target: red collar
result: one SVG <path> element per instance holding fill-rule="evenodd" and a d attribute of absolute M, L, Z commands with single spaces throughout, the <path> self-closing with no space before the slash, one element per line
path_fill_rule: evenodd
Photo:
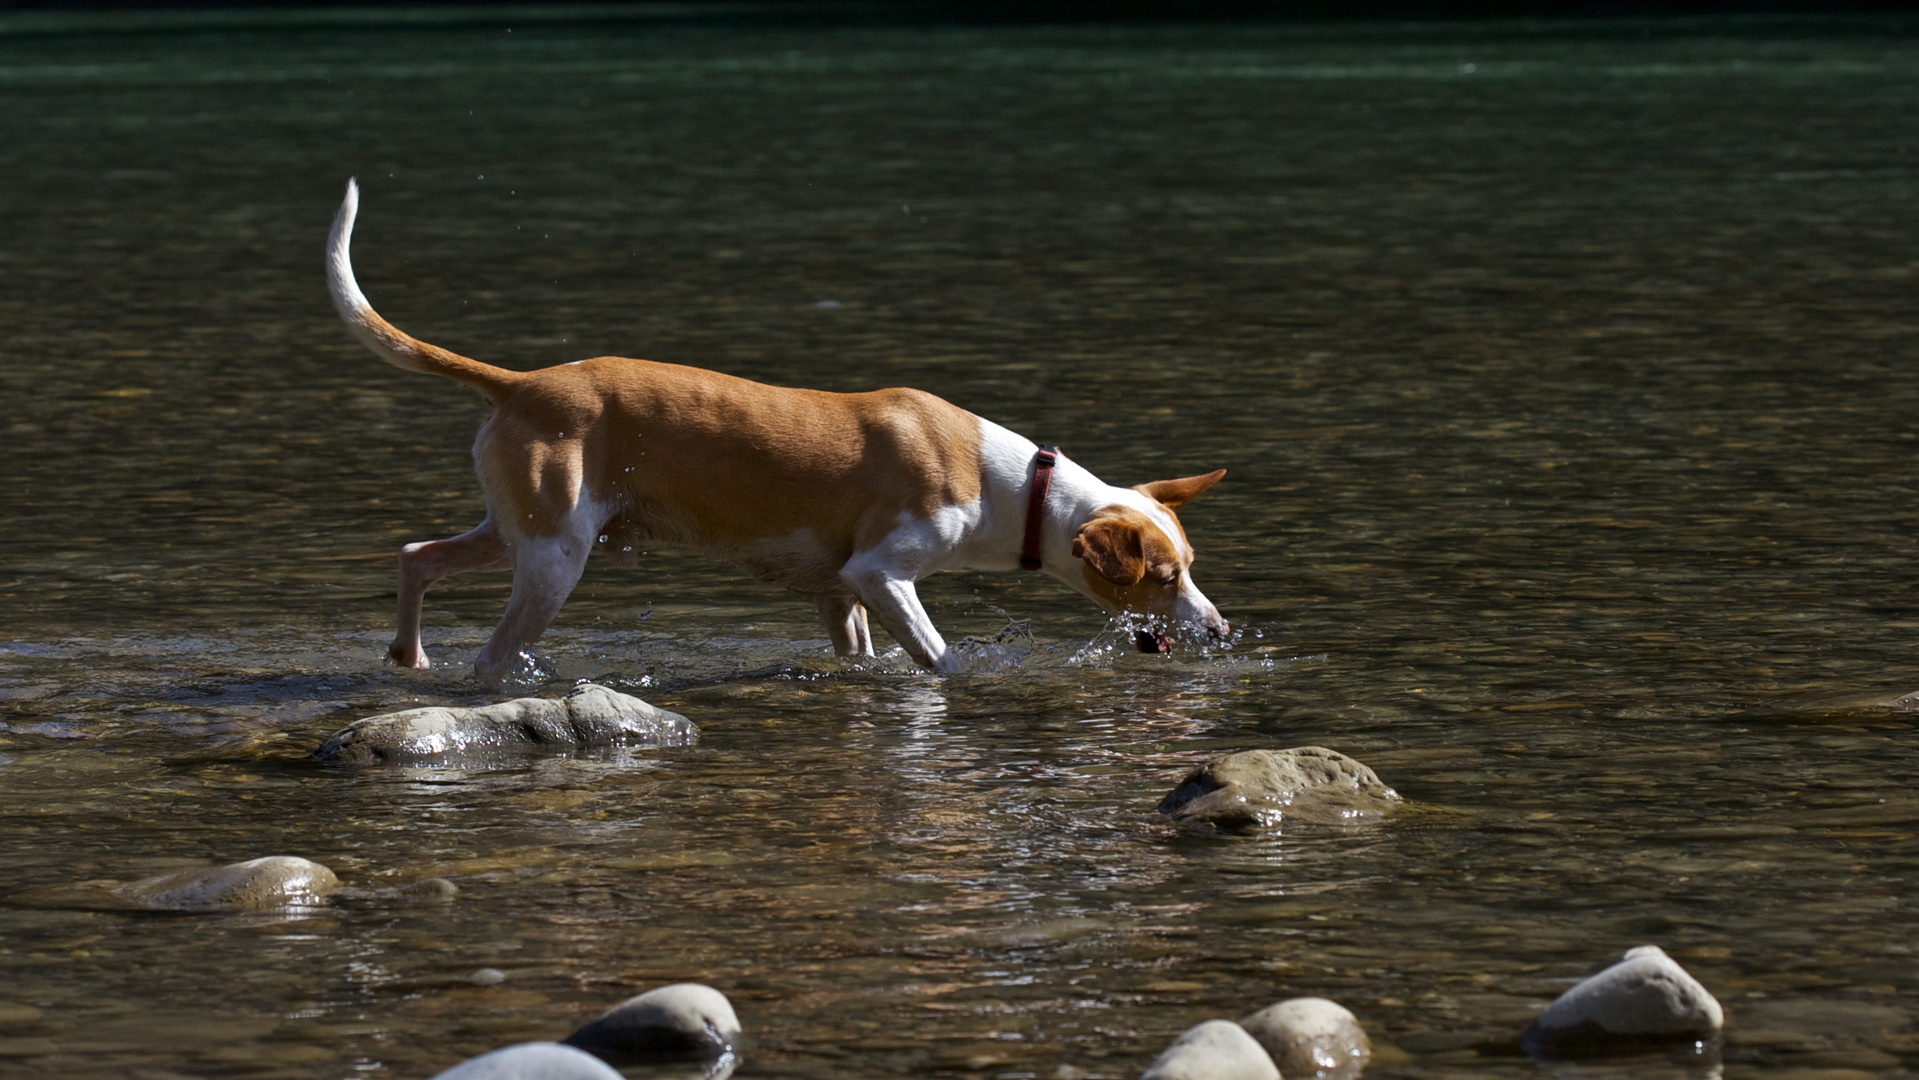
<path fill-rule="evenodd" d="M 1041 444 L 1035 456 L 1020 563 L 1021 570 L 1033 571 L 1041 569 L 1040 547 L 1044 505 L 1049 491 L 1056 459 L 1056 447 Z"/>

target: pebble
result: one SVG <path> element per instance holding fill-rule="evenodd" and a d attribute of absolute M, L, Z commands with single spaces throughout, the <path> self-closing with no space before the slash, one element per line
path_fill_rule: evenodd
<path fill-rule="evenodd" d="M 1367 766 L 1347 756 L 1322 747 L 1309 746 L 1276 751 L 1254 750 L 1218 755 L 1190 773 L 1157 807 L 1180 824 L 1206 824 L 1225 831 L 1277 826 L 1283 817 L 1312 822 L 1334 823 L 1377 818 L 1397 805 L 1401 798 Z"/>
<path fill-rule="evenodd" d="M 1281 1073 L 1265 1050 L 1245 1029 L 1228 1020 L 1210 1020 L 1191 1028 L 1172 1043 L 1141 1075 L 1140 1080 L 1280 1080 Z"/>
<path fill-rule="evenodd" d="M 577 687 L 561 699 L 519 698 L 493 705 L 472 708 L 428 707 L 366 717 L 333 734 L 313 755 L 316 760 L 346 764 L 454 764 L 512 758 L 538 751 L 566 751 L 590 747 L 687 745 L 697 740 L 697 730 L 688 718 L 590 682 Z"/>
<path fill-rule="evenodd" d="M 437 1074 L 431 1080 L 622 1080 L 621 1074 L 600 1059 L 572 1047 L 550 1042 L 533 1042 L 508 1047 L 476 1057 Z"/>
<path fill-rule="evenodd" d="M 1283 1077 L 1294 1080 L 1311 1076 L 1327 1080 L 1356 1080 L 1371 1059 L 1371 1043 L 1352 1012 L 1326 998 L 1308 997 L 1285 1000 L 1243 1018 L 1239 1024 L 1268 1052 Z"/>
<path fill-rule="evenodd" d="M 1642 946 L 1627 951 L 1617 963 L 1573 986 L 1543 1010 L 1521 1036 L 1521 1045 L 1538 1057 L 1577 1057 L 1641 1051 L 1656 1046 L 1712 1038 L 1724 1025 L 1722 1005 L 1676 962 L 1656 946 Z"/>
<path fill-rule="evenodd" d="M 720 991 L 701 984 L 685 983 L 660 987 L 626 1000 L 566 1037 L 564 1043 L 592 1053 L 617 1066 L 650 1062 L 720 1058 L 732 1053 L 738 1044 L 741 1028 L 730 1002 Z"/>
<path fill-rule="evenodd" d="M 216 868 L 183 871 L 131 884 L 116 890 L 117 894 L 152 908 L 184 911 L 261 910 L 312 905 L 342 887 L 335 873 L 324 865 L 296 856 L 270 856 Z"/>

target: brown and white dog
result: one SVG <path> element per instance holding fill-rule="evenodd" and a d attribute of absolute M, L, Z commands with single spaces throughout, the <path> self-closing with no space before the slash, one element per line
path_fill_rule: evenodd
<path fill-rule="evenodd" d="M 453 538 L 406 545 L 400 555 L 398 629 L 387 658 L 402 667 L 429 667 L 420 639 L 421 601 L 430 584 L 455 572 L 512 569 L 514 577 L 506 613 L 476 660 L 476 673 L 491 680 L 514 672 L 572 591 L 596 542 L 615 553 L 649 545 L 681 547 L 717 556 L 766 581 L 814 598 L 839 656 L 872 656 L 868 610 L 923 667 L 947 673 L 960 667 L 918 599 L 915 581 L 940 569 L 1042 569 L 1114 614 L 1133 613 L 1224 639 L 1230 627 L 1189 576 L 1194 552 L 1173 512 L 1219 480 L 1225 471 L 1122 488 L 1105 484 L 1068 459 L 928 393 L 904 388 L 850 394 L 775 387 L 693 367 L 606 356 L 523 373 L 492 366 L 416 340 L 376 314 L 355 281 L 348 250 L 359 197 L 351 180 L 329 236 L 327 267 L 332 302 L 355 336 L 383 358 L 404 370 L 445 376 L 480 390 L 494 406 L 472 449 L 488 512 L 478 527 Z"/>

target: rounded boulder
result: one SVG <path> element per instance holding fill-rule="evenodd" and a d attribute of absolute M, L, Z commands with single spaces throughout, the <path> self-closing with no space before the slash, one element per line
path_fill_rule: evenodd
<path fill-rule="evenodd" d="M 1241 1019 L 1240 1025 L 1267 1051 L 1282 1075 L 1290 1080 L 1316 1076 L 1322 1080 L 1352 1080 L 1360 1076 L 1371 1057 L 1371 1042 L 1351 1011 L 1326 998 L 1308 997 L 1282 1001 Z"/>
<path fill-rule="evenodd" d="M 1252 750 L 1218 755 L 1191 772 L 1157 807 L 1180 824 L 1207 825 L 1226 831 L 1277 826 L 1283 817 L 1318 823 L 1336 823 L 1379 818 L 1401 800 L 1369 767 L 1348 756 L 1322 747 L 1311 746 L 1279 750 Z"/>
<path fill-rule="evenodd" d="M 1541 1057 L 1572 1057 L 1637 1052 L 1664 1045 L 1713 1038 L 1725 1024 L 1721 1004 L 1675 961 L 1656 946 L 1642 946 L 1627 951 L 1620 961 L 1575 985 L 1546 1007 L 1521 1036 L 1521 1046 Z"/>
<path fill-rule="evenodd" d="M 1191 1028 L 1172 1043 L 1141 1075 L 1140 1080 L 1280 1080 L 1281 1073 L 1263 1047 L 1239 1025 L 1227 1020 L 1210 1020 Z"/>
<path fill-rule="evenodd" d="M 120 895 L 152 908 L 187 911 L 249 911 L 313 905 L 340 889 L 341 884 L 331 868 L 296 856 L 270 856 L 210 869 L 188 870 L 131 884 L 117 890 Z"/>
<path fill-rule="evenodd" d="M 587 1051 L 616 1066 L 654 1062 L 719 1058 L 734 1052 L 740 1038 L 741 1026 L 728 999 L 720 991 L 704 985 L 688 983 L 657 988 L 624 1001 L 564 1039 L 565 1044 Z"/>

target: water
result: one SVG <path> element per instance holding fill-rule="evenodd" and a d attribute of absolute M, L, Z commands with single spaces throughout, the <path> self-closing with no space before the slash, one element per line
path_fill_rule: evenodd
<path fill-rule="evenodd" d="M 738 1076 L 1131 1077 L 1186 1025 L 1307 993 L 1337 998 L 1362 1017 L 1387 1077 L 1711 1075 L 1682 1063 L 1536 1067 L 1509 1047 L 1536 1007 L 1623 947 L 1661 944 L 1727 1003 L 1726 1077 L 1903 1075 L 1919 1058 L 1912 894 L 1919 879 L 1912 714 L 1877 704 L 1919 687 L 1915 472 L 1919 46 L 1901 19 L 1273 26 L 935 26 L 640 17 L 535 21 L 499 16 L 12 17 L 0 26 L 1 295 L 0 592 L 0 1077 L 419 1077 L 513 1040 L 557 1037 L 625 995 L 680 979 L 723 988 L 754 1039 Z M 483 701 L 464 671 L 506 600 L 503 576 L 456 577 L 428 595 L 429 673 L 383 669 L 398 545 L 465 530 L 481 513 L 465 453 L 484 406 L 465 390 L 383 366 L 336 326 L 321 284 L 320 244 L 347 175 L 365 189 L 355 259 L 374 304 L 419 337 L 519 368 L 619 352 L 831 390 L 914 384 L 1048 442 L 1118 483 L 1231 469 L 1183 518 L 1201 548 L 1197 578 L 1242 634 L 1230 652 L 1143 658 L 1065 589 L 1017 575 L 940 578 L 924 594 L 950 639 L 1033 620 L 980 675 L 944 678 L 832 660 L 808 605 L 690 555 L 650 554 L 635 573 L 597 562 L 541 646 L 551 692 L 596 677 L 694 717 L 702 744 L 643 756 L 548 758 L 486 772 L 330 771 L 303 756 L 351 718 L 415 703 Z M 1177 834 L 1151 809 L 1186 769 L 1217 749 L 1316 744 L 1360 757 L 1409 800 L 1386 822 L 1236 839 Z M 282 852 L 324 861 L 364 895 L 312 911 L 237 917 L 130 912 L 99 900 L 115 882 Z M 461 887 L 451 908 L 373 897 L 375 890 L 439 874 Z"/>

